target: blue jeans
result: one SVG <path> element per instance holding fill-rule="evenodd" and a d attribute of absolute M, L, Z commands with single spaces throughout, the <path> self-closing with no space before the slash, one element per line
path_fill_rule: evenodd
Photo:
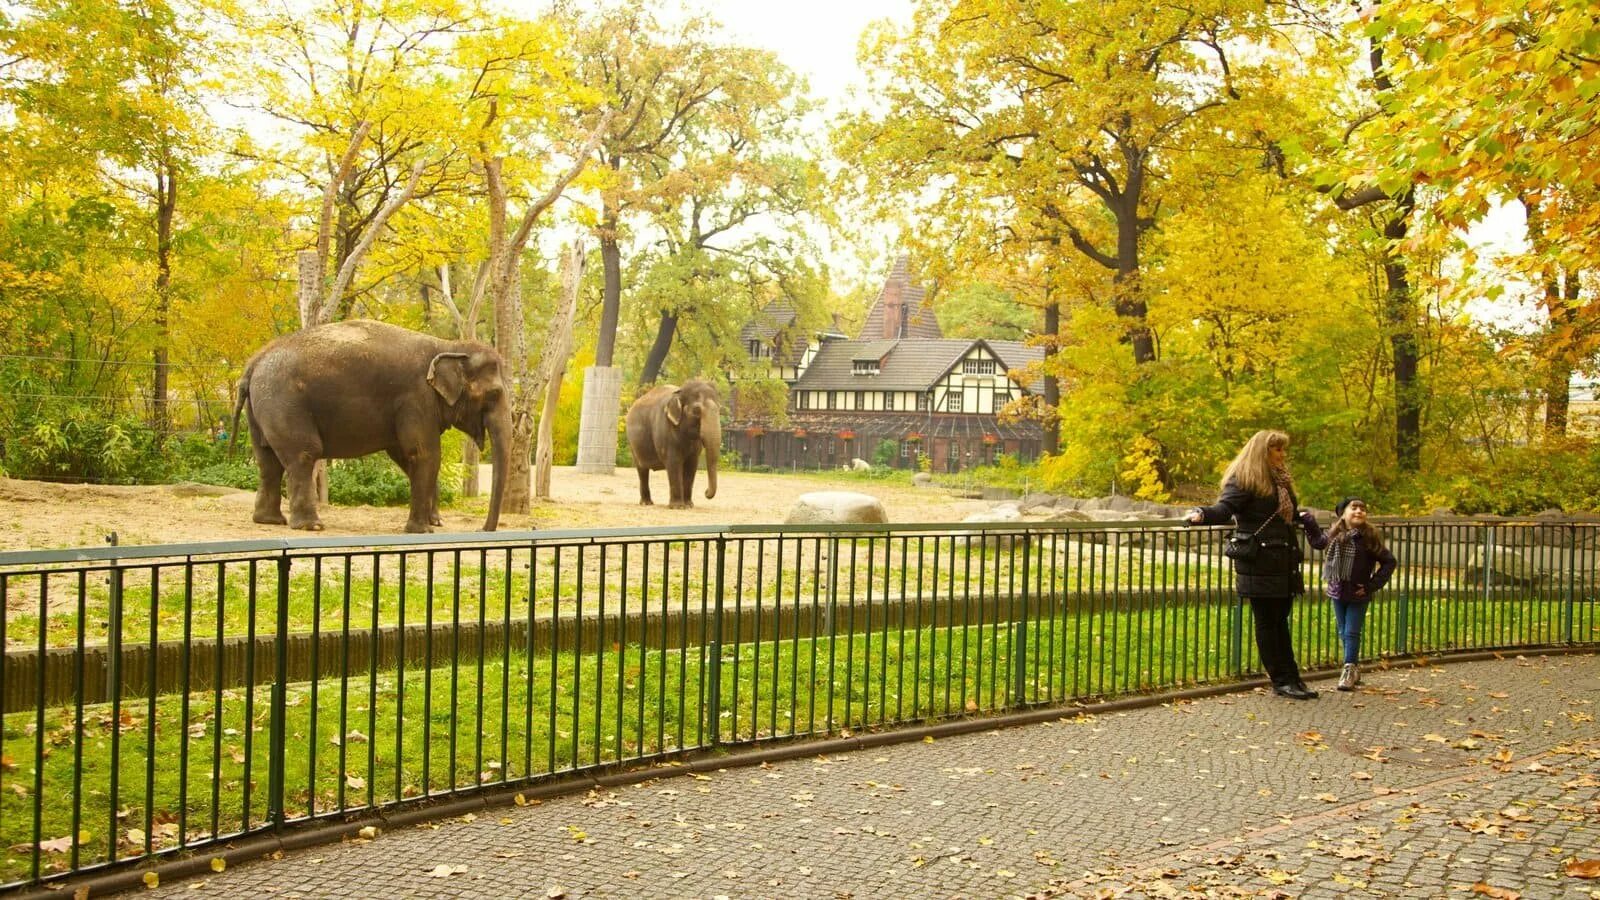
<path fill-rule="evenodd" d="M 1359 657 L 1360 639 L 1369 600 L 1347 601 L 1339 599 L 1332 599 L 1335 617 L 1336 629 L 1344 648 L 1344 663 L 1349 664 L 1356 663 Z"/>

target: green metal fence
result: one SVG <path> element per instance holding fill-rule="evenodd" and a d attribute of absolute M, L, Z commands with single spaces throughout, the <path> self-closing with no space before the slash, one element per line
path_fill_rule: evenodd
<path fill-rule="evenodd" d="M 1234 593 L 1219 531 L 1161 522 L 805 528 L 760 526 L 418 536 L 357 542 L 326 538 L 0 554 L 0 702 L 5 716 L 0 765 L 0 884 L 13 888 L 208 846 L 310 820 L 352 816 L 699 750 L 905 724 L 1235 679 L 1258 671 L 1249 615 Z M 1382 524 L 1401 565 L 1367 616 L 1365 657 L 1598 643 L 1600 524 L 1570 521 L 1393 521 Z M 1341 658 L 1313 556 L 1305 564 L 1310 592 L 1293 617 L 1298 657 L 1307 669 L 1333 665 Z"/>

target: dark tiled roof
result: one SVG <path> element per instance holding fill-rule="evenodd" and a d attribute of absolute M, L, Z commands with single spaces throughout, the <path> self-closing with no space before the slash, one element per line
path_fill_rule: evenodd
<path fill-rule="evenodd" d="M 824 344 L 794 386 L 796 390 L 927 390 L 949 371 L 979 342 L 967 339 L 914 340 L 906 339 L 897 341 L 833 341 Z M 1021 368 L 1024 364 L 1043 360 L 1043 348 L 1029 347 L 1018 342 L 983 342 L 989 346 L 1008 368 Z M 878 375 L 853 375 L 853 361 L 858 359 L 883 359 Z M 880 345 L 888 348 L 885 355 L 879 355 Z"/>
<path fill-rule="evenodd" d="M 851 346 L 851 361 L 864 360 L 881 361 L 895 348 L 898 342 L 893 340 L 882 340 L 880 341 L 854 341 L 848 342 Z"/>
<path fill-rule="evenodd" d="M 878 340 L 897 337 L 939 339 L 943 336 L 932 309 L 926 305 L 926 292 L 913 281 L 910 275 L 908 256 L 902 255 L 897 258 L 879 295 L 870 310 L 858 336 L 860 340 Z M 885 330 L 886 308 L 896 300 L 906 308 L 906 328 L 903 334 Z"/>

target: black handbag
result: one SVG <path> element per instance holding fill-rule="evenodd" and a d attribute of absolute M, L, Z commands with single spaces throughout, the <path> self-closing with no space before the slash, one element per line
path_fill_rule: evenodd
<path fill-rule="evenodd" d="M 1226 538 L 1223 549 L 1223 555 L 1230 559 L 1237 561 L 1246 561 L 1256 558 L 1263 546 L 1258 536 L 1273 517 L 1269 516 L 1254 533 L 1247 535 L 1236 533 L 1230 535 Z"/>

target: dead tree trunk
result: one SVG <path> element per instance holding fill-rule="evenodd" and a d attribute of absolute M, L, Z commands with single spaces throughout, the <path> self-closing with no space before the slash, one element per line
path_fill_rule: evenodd
<path fill-rule="evenodd" d="M 550 486 L 553 457 L 553 429 L 563 380 L 574 349 L 573 329 L 584 260 L 583 249 L 580 241 L 568 251 L 562 263 L 562 296 L 560 311 L 552 322 L 540 374 L 545 386 L 545 395 L 539 418 L 534 480 L 535 496 L 543 501 L 551 499 Z"/>

